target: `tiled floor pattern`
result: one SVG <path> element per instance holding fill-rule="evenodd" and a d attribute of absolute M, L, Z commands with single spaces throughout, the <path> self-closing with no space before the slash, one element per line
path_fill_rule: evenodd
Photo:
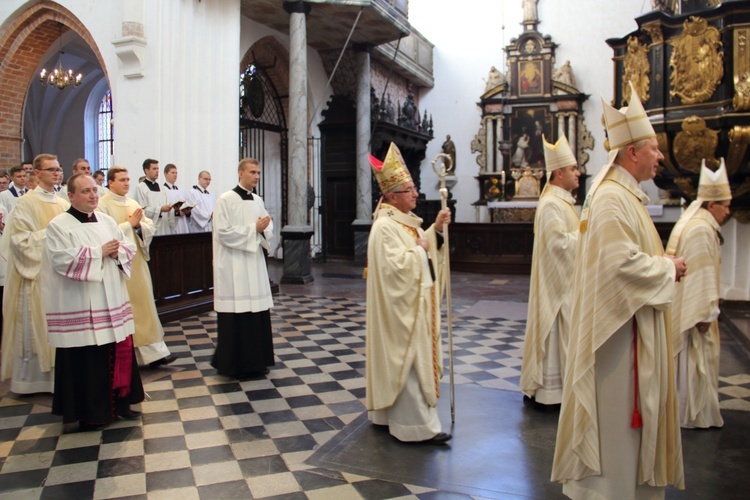
<path fill-rule="evenodd" d="M 364 411 L 364 301 L 357 299 L 280 295 L 273 311 L 277 363 L 266 380 L 238 381 L 217 376 L 210 364 L 215 338 L 215 319 L 207 314 L 164 326 L 168 344 L 181 358 L 168 368 L 143 372 L 148 398 L 142 405 L 142 421 L 119 421 L 101 432 L 65 433 L 59 418 L 49 414 L 49 398 L 3 397 L 0 401 L 0 498 L 178 498 L 182 500 L 193 498 L 428 498 L 440 493 L 428 488 L 384 481 L 306 466 L 305 459 Z M 493 389 L 517 390 L 523 342 L 524 321 L 461 315 L 470 308 L 462 305 L 453 316 L 455 383 L 474 384 Z M 721 379 L 722 408 L 750 411 L 750 375 L 736 375 Z"/>

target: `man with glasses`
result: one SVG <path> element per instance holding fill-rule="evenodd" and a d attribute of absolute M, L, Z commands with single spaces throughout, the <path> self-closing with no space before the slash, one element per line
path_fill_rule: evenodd
<path fill-rule="evenodd" d="M 47 328 L 42 305 L 42 285 L 39 281 L 42 252 L 48 223 L 56 216 L 68 209 L 70 203 L 59 198 L 54 190 L 54 185 L 62 172 L 56 156 L 49 154 L 40 154 L 33 160 L 34 174 L 38 179 L 38 187 L 20 198 L 6 226 L 0 250 L 8 263 L 3 318 L 2 366 L 0 373 L 0 380 L 11 378 L 11 391 L 18 394 L 53 392 L 52 371 L 54 360 L 54 350 L 49 344 L 47 338 Z"/>
<path fill-rule="evenodd" d="M 417 203 L 418 193 L 398 148 L 392 143 L 383 163 L 371 156 L 373 171 L 383 194 L 381 202 L 376 210 L 368 242 L 366 333 L 366 403 L 369 419 L 376 425 L 388 426 L 390 434 L 400 441 L 444 445 L 452 436 L 443 432 L 437 412 L 439 385 L 443 370 L 440 316 L 440 306 L 445 279 L 443 262 L 448 248 L 442 245 L 442 231 L 452 218 L 448 208 L 439 212 L 433 225 L 426 231 L 421 230 L 423 220 L 412 213 Z"/>
<path fill-rule="evenodd" d="M 63 416 L 63 423 L 79 422 L 79 431 L 97 431 L 117 419 L 138 420 L 141 414 L 129 406 L 143 401 L 144 394 L 133 351 L 133 314 L 126 285 L 137 248 L 126 237 L 114 219 L 95 210 L 99 202 L 97 186 L 90 175 L 79 173 L 70 177 L 68 184 L 68 193 L 71 205 L 67 211 L 54 218 L 47 227 L 41 269 L 44 286 L 44 306 L 50 344 L 56 347 L 55 386 L 51 413 Z"/>
<path fill-rule="evenodd" d="M 719 314 L 721 253 L 720 248 L 723 241 L 719 228 L 729 216 L 732 194 L 723 158 L 719 168 L 714 172 L 708 169 L 704 159 L 701 169 L 697 196 L 675 225 L 665 253 L 686 259 L 690 266 L 690 272 L 676 285 L 675 298 L 671 308 L 671 335 L 677 366 L 676 372 L 680 425 L 684 428 L 699 428 L 722 427 L 724 422 L 720 410 L 719 378 L 720 336 L 718 321 Z"/>
<path fill-rule="evenodd" d="M 216 197 L 214 193 L 209 193 L 208 188 L 211 182 L 211 174 L 206 170 L 199 172 L 198 184 L 193 186 L 188 195 L 188 201 L 195 205 L 192 211 L 189 223 L 190 232 L 210 232 L 212 229 L 212 219 L 214 208 L 216 204 Z"/>

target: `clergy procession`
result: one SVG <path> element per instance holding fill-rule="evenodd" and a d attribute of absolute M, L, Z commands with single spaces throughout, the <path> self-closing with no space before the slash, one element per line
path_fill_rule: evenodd
<path fill-rule="evenodd" d="M 543 138 L 547 180 L 535 215 L 533 259 L 520 383 L 525 404 L 542 411 L 560 411 L 552 475 L 570 498 L 662 498 L 666 486 L 684 489 L 680 428 L 722 427 L 718 402 L 720 226 L 729 214 L 731 196 L 724 162 L 714 172 L 703 163 L 697 197 L 677 221 L 665 251 L 644 205 L 649 201 L 639 186 L 654 176 L 662 157 L 651 125 L 634 91 L 630 106 L 618 110 L 603 101 L 611 160 L 594 179 L 579 216 L 573 194 L 579 186 L 580 169 L 564 134 L 554 145 Z M 204 170 L 190 192 L 177 187 L 177 167 L 170 163 L 162 170 L 167 182 L 159 186 L 159 161 L 150 158 L 143 162 L 144 181 L 132 188 L 128 169 L 114 166 L 106 172 L 106 188 L 94 180 L 87 160 L 75 160 L 72 175 L 61 190 L 62 171 L 55 155 L 40 154 L 31 166 L 39 186 L 28 191 L 26 171 L 20 166 L 10 169 L 8 188 L 0 195 L 1 247 L 5 284 L 3 307 L 2 377 L 16 394 L 53 393 L 52 413 L 83 432 L 101 429 L 119 419 L 140 420 L 141 412 L 130 407 L 145 400 L 139 367 L 158 369 L 176 360 L 164 341 L 164 332 L 156 310 L 148 264 L 153 236 L 194 230 L 213 232 L 214 308 L 217 313 L 217 345 L 211 364 L 221 376 L 242 380 L 263 380 L 275 363 L 270 309 L 274 306 L 264 254 L 273 238 L 273 222 L 256 190 L 262 165 L 252 157 L 239 161 L 237 187 L 216 198 L 208 192 L 210 173 Z M 383 161 L 370 157 L 372 171 L 382 193 L 368 241 L 366 276 L 366 404 L 368 419 L 400 442 L 446 446 L 453 436 L 443 431 L 437 409 L 444 369 L 441 307 L 450 283 L 446 238 L 452 212 L 444 207 L 427 230 L 414 212 L 419 194 L 397 146 L 392 143 Z"/>

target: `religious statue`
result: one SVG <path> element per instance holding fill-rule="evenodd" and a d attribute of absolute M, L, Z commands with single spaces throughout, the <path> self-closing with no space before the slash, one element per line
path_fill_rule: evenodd
<path fill-rule="evenodd" d="M 538 22 L 537 5 L 537 0 L 522 0 L 523 17 L 523 21 L 526 22 L 530 21 L 534 22 Z"/>
<path fill-rule="evenodd" d="M 447 170 L 450 172 L 455 172 L 456 162 L 456 150 L 454 142 L 451 139 L 451 135 L 446 135 L 446 141 L 442 144 L 441 148 L 443 153 L 447 154 L 451 159 L 451 165 Z"/>
<path fill-rule="evenodd" d="M 370 112 L 371 114 L 370 120 L 374 122 L 378 121 L 380 113 L 380 104 L 374 88 L 371 87 L 371 94 L 370 98 L 371 108 Z"/>
<path fill-rule="evenodd" d="M 495 66 L 491 66 L 488 77 L 486 81 L 485 92 L 500 86 L 505 83 L 505 77 L 503 73 L 498 70 Z"/>
<path fill-rule="evenodd" d="M 395 115 L 391 100 L 389 94 L 386 94 L 384 99 L 380 102 L 380 119 L 385 122 L 395 124 Z"/>
<path fill-rule="evenodd" d="M 576 88 L 576 83 L 575 78 L 573 74 L 572 68 L 569 59 L 563 66 L 553 72 L 552 80 L 553 80 L 571 87 Z"/>
<path fill-rule="evenodd" d="M 512 165 L 522 167 L 528 165 L 528 150 L 531 139 L 524 127 L 522 135 L 518 139 L 516 143 L 516 148 L 511 160 Z"/>
<path fill-rule="evenodd" d="M 410 84 L 408 90 L 407 97 L 398 119 L 398 124 L 407 128 L 416 129 L 419 122 L 419 117 L 418 112 Z"/>

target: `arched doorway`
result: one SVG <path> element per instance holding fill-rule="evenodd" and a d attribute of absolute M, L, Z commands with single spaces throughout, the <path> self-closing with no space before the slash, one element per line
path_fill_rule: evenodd
<path fill-rule="evenodd" d="M 288 175 L 288 133 L 286 121 L 288 74 L 288 55 L 283 47 L 270 36 L 256 42 L 243 59 L 240 78 L 240 136 L 239 153 L 240 157 L 252 157 L 260 160 L 262 171 L 261 180 L 258 189 L 274 222 L 275 239 L 272 243 L 271 255 L 278 258 L 281 252 L 280 231 L 287 223 Z"/>
<path fill-rule="evenodd" d="M 57 153 L 64 168 L 69 169 L 73 159 L 87 154 L 85 142 L 84 117 L 89 95 L 102 80 L 108 81 L 102 58 L 90 33 L 75 15 L 60 5 L 53 2 L 44 1 L 19 11 L 0 34 L 0 95 L 0 99 L 7 111 L 0 116 L 0 156 L 3 167 L 9 167 L 42 152 Z M 64 65 L 85 74 L 81 87 L 61 89 L 40 86 L 38 74 L 42 67 L 50 67 L 55 64 L 61 47 L 65 54 Z"/>

